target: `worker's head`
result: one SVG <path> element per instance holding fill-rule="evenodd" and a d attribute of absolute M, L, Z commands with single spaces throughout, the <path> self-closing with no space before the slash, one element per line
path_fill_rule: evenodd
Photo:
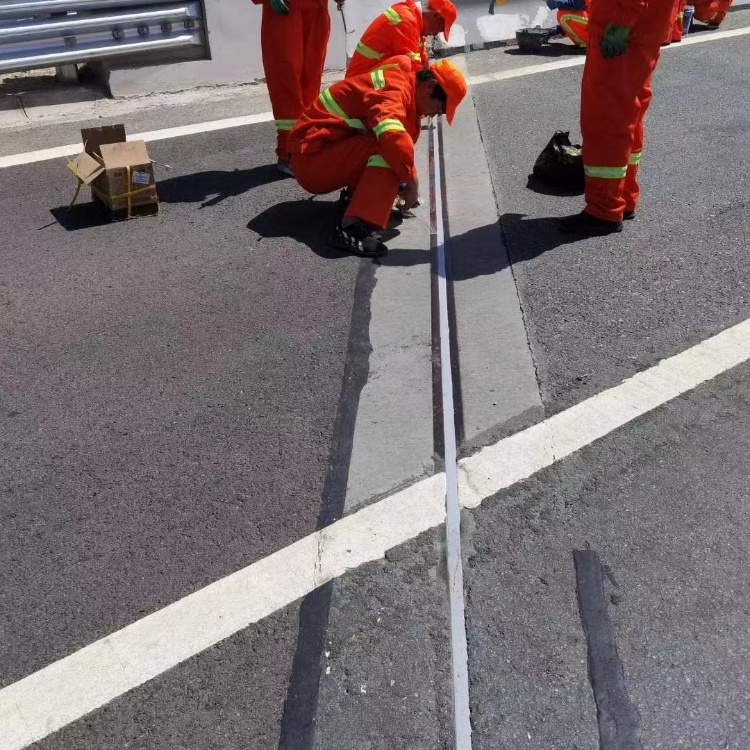
<path fill-rule="evenodd" d="M 448 40 L 451 27 L 457 18 L 457 10 L 454 4 L 449 0 L 429 0 L 429 2 L 422 11 L 422 32 L 424 36 L 434 36 L 442 32 L 446 40 Z"/>
<path fill-rule="evenodd" d="M 417 74 L 416 95 L 416 106 L 420 115 L 425 116 L 445 114 L 450 125 L 452 123 L 456 109 L 466 93 L 467 89 L 465 80 L 462 74 L 450 60 L 442 59 Z"/>

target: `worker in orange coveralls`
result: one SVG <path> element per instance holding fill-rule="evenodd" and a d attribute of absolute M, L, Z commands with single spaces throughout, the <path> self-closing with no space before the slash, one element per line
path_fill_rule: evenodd
<path fill-rule="evenodd" d="M 733 0 L 712 0 L 704 1 L 698 0 L 697 2 L 694 0 L 693 4 L 695 8 L 694 19 L 702 22 L 712 27 L 718 27 L 722 22 L 726 16 L 732 4 Z"/>
<path fill-rule="evenodd" d="M 251 0 L 256 4 L 262 5 L 261 40 L 263 65 L 277 131 L 277 168 L 284 173 L 293 176 L 289 161 L 287 146 L 288 135 L 299 115 L 319 94 L 330 32 L 330 18 L 327 7 L 327 0 Z M 337 8 L 341 9 L 345 0 L 336 0 Z"/>
<path fill-rule="evenodd" d="M 561 221 L 560 231 L 586 236 L 603 235 L 622 231 L 622 220 L 634 218 L 639 196 L 637 174 L 643 147 L 643 121 L 652 97 L 651 79 L 659 57 L 661 48 L 673 21 L 674 0 L 596 0 L 592 6 L 589 18 L 589 44 L 583 74 L 581 96 L 581 128 L 583 140 L 582 152 L 585 175 L 585 211 Z"/>
<path fill-rule="evenodd" d="M 413 0 L 408 0 L 390 7 L 375 19 L 365 31 L 355 50 L 346 72 L 346 78 L 370 71 L 381 64 L 385 59 L 397 55 L 409 56 L 416 71 L 429 66 L 425 43 L 426 36 L 434 36 L 442 32 L 447 42 L 450 30 L 457 17 L 457 10 L 451 0 L 430 0 L 424 9 L 420 9 Z"/>
<path fill-rule="evenodd" d="M 586 48 L 588 43 L 588 16 L 586 0 L 547 0 L 545 5 L 552 10 L 557 9 L 557 21 L 561 31 L 571 40 L 576 47 Z"/>
<path fill-rule="evenodd" d="M 422 117 L 446 113 L 448 124 L 452 123 L 456 109 L 466 93 L 466 83 L 461 73 L 450 60 L 442 59 L 427 69 L 414 73 L 409 56 L 397 56 L 386 60 L 382 66 L 370 72 L 338 82 L 325 91 L 301 116 L 290 135 L 291 163 L 298 181 L 304 189 L 314 194 L 324 194 L 343 188 L 350 198 L 346 211 L 329 242 L 333 247 L 364 257 L 380 257 L 388 252 L 381 238 L 398 194 L 403 199 L 402 214 L 407 212 L 418 202 L 419 188 L 414 146 L 419 136 Z"/>
<path fill-rule="evenodd" d="M 682 41 L 684 21 L 684 13 L 686 5 L 686 0 L 675 0 L 673 7 L 673 22 L 667 33 L 667 36 L 662 46 L 666 46 L 673 43 Z"/>

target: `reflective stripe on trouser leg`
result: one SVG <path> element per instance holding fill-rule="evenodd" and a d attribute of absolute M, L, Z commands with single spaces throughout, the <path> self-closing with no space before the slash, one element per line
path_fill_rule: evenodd
<path fill-rule="evenodd" d="M 631 152 L 641 150 L 635 147 L 636 133 L 642 125 L 642 113 L 648 103 L 642 103 L 639 97 L 650 80 L 659 52 L 659 45 L 631 44 L 623 55 L 607 61 L 601 55 L 600 44 L 603 27 L 589 24 L 589 43 L 581 90 L 581 128 L 583 139 L 583 160 L 586 170 L 586 212 L 598 218 L 609 221 L 621 221 L 626 206 L 625 191 L 626 175 Z"/>
<path fill-rule="evenodd" d="M 307 105 L 311 103 L 319 93 L 328 39 L 330 32 L 330 18 L 327 11 L 321 12 L 321 4 L 313 2 L 290 3 L 289 15 L 282 16 L 272 11 L 268 3 L 264 3 L 261 24 L 261 42 L 264 70 L 275 121 L 296 120 Z M 278 129 L 276 155 L 283 160 L 288 160 L 287 143 L 288 131 Z"/>
<path fill-rule="evenodd" d="M 268 3 L 264 3 L 261 24 L 261 40 L 263 64 L 274 116 L 276 121 L 296 120 L 302 112 L 302 102 L 301 79 L 304 62 L 303 55 L 303 15 L 298 5 L 290 4 L 289 16 L 281 16 L 273 12 Z M 288 160 L 287 145 L 288 130 L 279 130 L 277 132 L 277 144 L 276 153 L 279 159 Z"/>
<path fill-rule="evenodd" d="M 557 21 L 566 36 L 575 44 L 579 46 L 586 47 L 588 43 L 588 17 L 585 11 L 575 12 L 563 11 L 559 11 L 557 15 Z"/>
<path fill-rule="evenodd" d="M 389 168 L 375 165 L 381 161 L 377 139 L 371 134 L 361 134 L 326 143 L 317 152 L 292 155 L 291 162 L 297 180 L 304 189 L 313 194 L 325 194 L 344 188 L 350 188 L 353 192 L 352 200 L 345 215 L 357 217 L 374 226 L 385 229 L 398 191 L 399 181 L 394 172 Z"/>

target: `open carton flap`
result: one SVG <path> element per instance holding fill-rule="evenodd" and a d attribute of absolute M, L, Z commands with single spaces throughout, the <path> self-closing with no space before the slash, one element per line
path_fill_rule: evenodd
<path fill-rule="evenodd" d="M 97 159 L 85 152 L 78 155 L 75 159 L 69 160 L 68 164 L 69 168 L 80 181 L 86 185 L 90 185 L 95 179 L 105 171 L 105 167 Z"/>
<path fill-rule="evenodd" d="M 129 142 L 106 144 L 101 145 L 102 160 L 106 169 L 122 168 L 130 166 L 141 166 L 150 164 L 151 160 L 148 154 L 145 141 L 132 141 Z"/>
<path fill-rule="evenodd" d="M 120 143 L 126 141 L 126 137 L 124 125 L 118 124 L 116 125 L 82 129 L 81 134 L 85 152 L 95 156 L 101 157 L 101 146 L 105 144 Z"/>

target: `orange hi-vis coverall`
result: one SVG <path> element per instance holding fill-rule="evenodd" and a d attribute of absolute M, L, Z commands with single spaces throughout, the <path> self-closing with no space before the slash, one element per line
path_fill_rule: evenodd
<path fill-rule="evenodd" d="M 353 194 L 345 215 L 358 218 L 370 225 L 382 229 L 386 227 L 400 184 L 414 181 L 417 175 L 414 156 L 414 145 L 420 133 L 420 119 L 416 107 L 416 77 L 409 58 L 403 55 L 385 60 L 384 65 L 371 72 L 345 79 L 328 88 L 301 116 L 290 135 L 291 164 L 299 184 L 312 194 L 323 194 L 348 187 Z"/>
<path fill-rule="evenodd" d="M 724 19 L 732 4 L 733 0 L 721 0 L 695 1 L 692 3 L 695 8 L 694 19 L 698 20 L 713 26 L 719 26 Z"/>
<path fill-rule="evenodd" d="M 587 48 L 588 40 L 588 19 L 587 4 L 586 0 L 558 0 L 556 6 L 558 9 L 557 18 L 557 22 L 565 35 L 578 47 Z"/>
<path fill-rule="evenodd" d="M 559 10 L 557 14 L 557 21 L 565 35 L 578 47 L 587 47 L 588 43 L 588 12 L 584 9 L 579 10 Z"/>
<path fill-rule="evenodd" d="M 301 112 L 319 95 L 326 56 L 331 24 L 326 0 L 290 0 L 288 16 L 280 15 L 272 10 L 268 0 L 252 0 L 256 4 L 262 4 L 261 39 L 263 65 L 277 131 L 277 155 L 281 161 L 288 161 L 287 137 Z"/>
<path fill-rule="evenodd" d="M 581 108 L 582 153 L 586 178 L 586 212 L 602 220 L 622 221 L 624 211 L 635 211 L 639 196 L 637 173 L 643 149 L 643 121 L 652 97 L 650 82 L 660 54 L 660 49 L 672 24 L 674 0 L 596 0 L 591 9 L 589 19 L 589 43 L 582 81 Z M 603 57 L 600 45 L 607 24 L 631 28 L 627 51 L 609 60 Z"/>
<path fill-rule="evenodd" d="M 412 62 L 414 70 L 418 71 L 428 66 L 428 58 L 425 46 L 425 39 L 422 35 L 422 20 L 421 11 L 412 0 L 408 0 L 390 7 L 375 19 L 365 31 L 353 54 L 346 72 L 346 78 L 368 72 L 381 65 L 384 60 L 397 55 L 407 55 Z"/>

